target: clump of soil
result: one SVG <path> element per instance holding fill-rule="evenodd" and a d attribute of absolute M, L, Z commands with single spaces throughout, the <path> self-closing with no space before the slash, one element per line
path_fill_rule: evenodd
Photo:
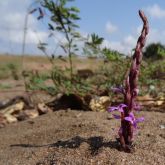
<path fill-rule="evenodd" d="M 120 122 L 113 119 L 111 115 L 106 112 L 76 111 L 68 110 L 60 110 L 62 111 L 51 112 L 34 119 L 32 119 L 21 122 L 10 124 L 5 127 L 0 129 L 1 133 L 0 138 L 0 164 L 23 165 L 50 165 L 57 164 L 61 165 L 65 164 L 76 165 L 90 165 L 101 164 L 105 165 L 114 164 L 114 165 L 129 164 L 137 165 L 142 164 L 164 164 L 165 160 L 165 135 L 164 124 L 165 113 L 152 111 L 142 111 L 139 116 L 145 116 L 145 122 L 139 124 L 140 129 L 135 138 L 135 153 L 127 153 L 119 151 L 119 146 L 116 140 L 116 136 Z"/>

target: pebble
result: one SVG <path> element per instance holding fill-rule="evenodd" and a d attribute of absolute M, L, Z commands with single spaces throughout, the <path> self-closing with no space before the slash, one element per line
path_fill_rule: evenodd
<path fill-rule="evenodd" d="M 165 125 L 160 125 L 160 129 L 165 129 Z"/>

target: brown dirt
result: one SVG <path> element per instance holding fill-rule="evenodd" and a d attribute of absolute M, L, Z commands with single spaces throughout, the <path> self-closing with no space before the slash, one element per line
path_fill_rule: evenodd
<path fill-rule="evenodd" d="M 115 139 L 118 126 L 121 123 L 111 118 L 111 115 L 106 112 L 101 113 L 97 112 L 89 112 L 66 110 L 61 110 L 41 116 L 33 120 L 31 119 L 26 121 L 10 124 L 5 127 L 0 129 L 0 164 L 5 165 L 78 165 L 120 165 L 124 164 L 143 165 L 163 165 L 165 161 L 165 129 L 161 128 L 161 125 L 165 125 L 165 113 L 157 112 L 142 111 L 139 116 L 145 116 L 146 122 L 139 124 L 140 128 L 138 135 L 136 136 L 135 153 L 125 153 L 118 150 L 118 145 Z"/>

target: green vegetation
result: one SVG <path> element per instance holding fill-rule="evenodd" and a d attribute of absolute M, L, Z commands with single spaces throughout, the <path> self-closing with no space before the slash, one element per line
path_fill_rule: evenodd
<path fill-rule="evenodd" d="M 72 56 L 76 54 L 74 53 L 79 50 L 77 45 L 77 41 L 80 37 L 80 33 L 75 30 L 79 27 L 76 23 L 76 21 L 80 19 L 78 15 L 79 11 L 79 9 L 78 8 L 73 6 L 69 7 L 67 5 L 68 2 L 70 2 L 70 0 L 58 0 L 54 2 L 53 0 L 42 0 L 41 2 L 41 6 L 48 11 L 49 11 L 50 15 L 50 17 L 49 15 L 50 20 L 48 23 L 49 30 L 53 32 L 56 31 L 60 33 L 65 38 L 65 42 L 61 42 L 59 43 L 61 48 L 63 49 L 64 53 L 68 55 L 70 67 L 70 78 L 72 83 L 73 75 L 73 67 Z M 42 51 L 46 52 L 45 48 L 46 44 L 40 43 L 40 47 L 39 47 Z M 52 55 L 53 57 L 55 56 L 53 55 Z"/>
<path fill-rule="evenodd" d="M 157 60 L 165 58 L 165 46 L 160 43 L 153 43 L 149 44 L 146 48 L 144 53 L 144 57 L 148 58 L 152 60 Z"/>
<path fill-rule="evenodd" d="M 8 84 L 0 84 L 0 89 L 8 89 L 13 88 Z"/>
<path fill-rule="evenodd" d="M 89 58 L 81 59 L 75 56 L 73 59 L 74 68 L 72 85 L 70 79 L 70 71 L 67 66 L 67 62 L 65 62 L 64 62 L 57 58 L 54 59 L 55 64 L 59 64 L 57 66 L 51 69 L 51 65 L 45 58 L 37 57 L 26 57 L 26 66 L 23 68 L 27 70 L 23 74 L 26 80 L 27 90 L 42 90 L 46 91 L 52 95 L 60 93 L 76 93 L 80 95 L 93 94 L 97 94 L 101 91 L 109 90 L 109 95 L 111 95 L 110 87 L 120 86 L 123 82 L 124 77 L 130 64 L 130 58 L 125 58 L 123 57 L 118 59 L 109 60 L 109 62 L 104 63 L 104 58 L 100 59 L 100 58 L 91 59 Z M 150 59 L 146 59 L 142 64 L 139 82 L 140 88 L 140 95 L 143 95 L 149 93 L 155 96 L 159 94 L 164 92 L 165 87 L 164 83 L 165 79 L 165 59 L 152 61 Z M 3 86 L 5 79 L 14 79 L 13 72 L 16 72 L 20 82 L 22 79 L 21 70 L 22 68 L 18 64 L 18 60 L 8 60 L 7 58 L 5 64 L 1 64 L 0 71 L 0 80 L 3 80 L 0 87 L 2 89 L 8 89 L 13 86 L 9 84 Z M 78 74 L 79 67 L 91 70 L 92 74 L 89 74 L 85 77 Z M 50 66 L 46 70 L 42 68 L 44 64 Z M 39 69 L 34 71 L 34 67 Z M 67 61 L 68 61 L 67 57 L 65 59 Z M 35 60 L 35 64 L 31 64 L 34 62 Z M 13 61 L 13 63 L 10 62 Z"/>
<path fill-rule="evenodd" d="M 75 72 L 73 75 L 73 80 L 71 85 L 68 70 L 64 68 L 56 67 L 51 70 L 43 75 L 41 73 L 38 75 L 31 74 L 28 78 L 28 89 L 33 90 L 45 90 L 52 94 L 65 93 L 75 93 L 83 95 L 90 93 L 96 94 L 98 91 L 102 91 L 107 90 L 111 93 L 110 91 L 111 87 L 120 86 L 123 82 L 124 77 L 130 64 L 130 58 L 125 58 L 118 60 L 114 60 L 104 64 L 103 60 L 97 59 L 93 59 L 94 63 L 100 63 L 100 65 L 93 70 L 92 69 L 93 75 L 90 75 L 84 78 L 76 72 L 77 69 L 75 68 Z M 142 63 L 141 73 L 139 81 L 140 89 L 144 88 L 143 93 L 141 89 L 140 95 L 143 95 L 149 92 L 151 86 L 154 86 L 154 90 L 159 93 L 164 91 L 165 67 L 165 60 L 160 60 L 154 62 L 146 61 Z M 48 86 L 45 82 L 49 80 L 54 83 L 52 83 Z M 90 62 L 90 58 L 88 61 L 86 58 L 85 63 Z M 83 59 L 81 64 L 83 66 Z M 86 69 L 90 69 L 90 67 Z"/>
<path fill-rule="evenodd" d="M 117 51 L 113 51 L 105 47 L 102 51 L 104 56 L 105 56 L 107 60 L 112 61 L 117 61 L 121 59 L 123 55 L 124 54 L 122 54 Z"/>
<path fill-rule="evenodd" d="M 84 54 L 88 56 L 89 57 L 97 57 L 102 56 L 101 47 L 102 44 L 104 40 L 104 38 L 98 36 L 98 35 L 94 33 L 90 35 L 88 35 L 88 37 L 86 39 L 83 50 Z"/>
<path fill-rule="evenodd" d="M 10 61 L 9 63 L 5 63 L 0 66 L 0 79 L 6 79 L 11 77 L 15 80 L 18 80 L 19 78 L 18 68 L 19 68 L 18 64 L 13 62 L 11 63 Z"/>

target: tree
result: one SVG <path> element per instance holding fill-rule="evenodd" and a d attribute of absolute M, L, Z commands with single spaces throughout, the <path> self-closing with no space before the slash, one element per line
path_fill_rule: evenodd
<path fill-rule="evenodd" d="M 83 52 L 89 56 L 96 56 L 100 54 L 101 53 L 101 49 L 100 47 L 104 40 L 104 38 L 98 36 L 97 34 L 93 33 L 87 37 L 87 41 L 85 42 L 85 46 L 83 50 L 85 51 Z"/>
<path fill-rule="evenodd" d="M 110 49 L 105 47 L 105 48 L 102 49 L 103 54 L 106 58 L 106 59 L 110 61 L 114 61 L 119 60 L 122 56 L 122 54 L 117 51 L 114 51 Z"/>
<path fill-rule="evenodd" d="M 156 59 L 161 59 L 165 57 L 165 46 L 160 43 L 152 43 L 150 44 L 146 47 L 146 48 L 144 52 L 144 57 L 146 58 L 150 58 L 155 60 Z"/>

